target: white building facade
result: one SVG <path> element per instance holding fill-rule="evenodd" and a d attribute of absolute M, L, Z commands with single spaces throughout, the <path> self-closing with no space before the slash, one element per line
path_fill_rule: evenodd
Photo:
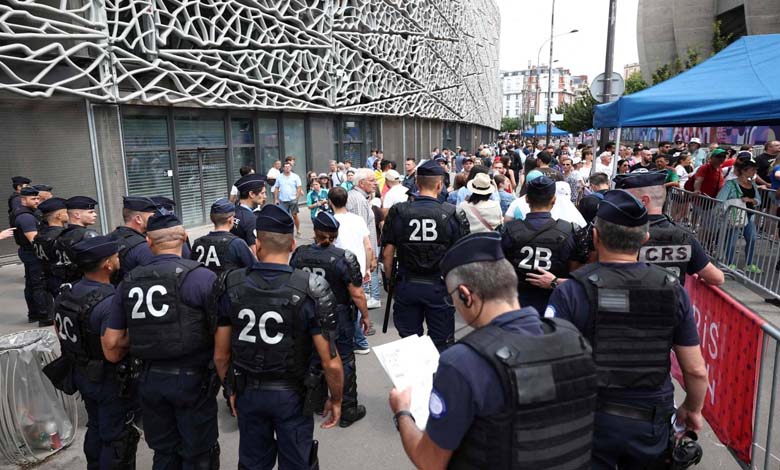
<path fill-rule="evenodd" d="M 529 115 L 544 114 L 548 104 L 547 100 L 548 82 L 550 70 L 546 66 L 534 67 L 524 70 L 501 72 L 501 81 L 503 96 L 503 117 L 518 118 Z M 569 69 L 558 67 L 552 69 L 551 92 L 551 100 L 553 109 L 558 108 L 566 104 L 571 104 L 576 100 L 578 84 L 582 82 L 582 77 L 587 81 L 587 76 L 573 76 Z"/>

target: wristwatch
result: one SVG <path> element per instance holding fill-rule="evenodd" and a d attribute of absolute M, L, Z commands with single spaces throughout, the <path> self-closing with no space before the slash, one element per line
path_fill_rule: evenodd
<path fill-rule="evenodd" d="M 550 287 L 551 289 L 555 289 L 558 285 L 558 277 L 555 277 L 550 283 Z"/>
<path fill-rule="evenodd" d="M 412 421 L 416 423 L 415 419 L 413 415 L 410 411 L 406 410 L 402 410 L 398 412 L 393 416 L 393 421 L 395 426 L 398 431 L 399 429 L 399 418 L 403 416 L 407 416 L 412 419 Z"/>

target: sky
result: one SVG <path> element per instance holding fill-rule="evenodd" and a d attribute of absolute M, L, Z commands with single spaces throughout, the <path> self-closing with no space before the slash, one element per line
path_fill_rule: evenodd
<path fill-rule="evenodd" d="M 555 65 L 570 69 L 573 75 L 587 74 L 590 83 L 599 73 L 604 73 L 609 5 L 609 0 L 555 0 L 555 35 L 576 29 L 580 32 L 554 38 L 554 59 L 559 60 Z M 539 49 L 550 34 L 550 16 L 553 0 L 495 0 L 501 12 L 500 69 L 505 71 L 526 69 L 530 60 L 535 66 Z M 638 62 L 636 31 L 638 0 L 619 0 L 617 4 L 616 35 L 613 70 L 623 75 L 623 65 Z M 549 43 L 544 46 L 541 55 L 541 63 L 546 65 L 549 60 Z"/>

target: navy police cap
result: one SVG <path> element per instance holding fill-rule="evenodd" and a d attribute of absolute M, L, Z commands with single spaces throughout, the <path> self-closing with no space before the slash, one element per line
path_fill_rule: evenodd
<path fill-rule="evenodd" d="M 667 175 L 666 171 L 640 171 L 623 174 L 619 174 L 614 177 L 615 189 L 629 189 L 664 185 Z"/>
<path fill-rule="evenodd" d="M 556 194 L 556 186 L 555 181 L 545 176 L 540 176 L 527 183 L 527 194 L 534 197 L 545 198 L 549 197 L 550 198 Z"/>
<path fill-rule="evenodd" d="M 39 191 L 32 187 L 29 186 L 22 188 L 19 193 L 20 196 L 37 196 L 39 193 Z"/>
<path fill-rule="evenodd" d="M 157 206 L 151 198 L 147 197 L 127 196 L 123 196 L 123 208 L 131 211 L 140 212 L 154 212 L 157 210 Z"/>
<path fill-rule="evenodd" d="M 256 213 L 256 228 L 257 232 L 271 232 L 285 234 L 292 234 L 294 231 L 294 223 L 292 218 L 288 212 L 279 206 L 270 204 L 263 207 L 260 211 Z"/>
<path fill-rule="evenodd" d="M 12 184 L 13 186 L 17 186 L 25 184 L 30 184 L 31 182 L 32 181 L 28 178 L 23 176 L 16 176 L 12 177 Z"/>
<path fill-rule="evenodd" d="M 53 187 L 49 185 L 43 184 L 37 184 L 32 187 L 40 192 L 49 192 L 53 190 Z"/>
<path fill-rule="evenodd" d="M 505 258 L 501 243 L 501 236 L 496 232 L 484 232 L 472 234 L 462 238 L 449 249 L 440 262 L 440 268 L 444 277 L 452 270 L 460 266 L 472 263 L 497 261 Z"/>
<path fill-rule="evenodd" d="M 445 176 L 445 170 L 436 161 L 432 160 L 428 160 L 417 168 L 417 176 Z"/>
<path fill-rule="evenodd" d="M 226 214 L 235 212 L 235 204 L 231 203 L 227 198 L 220 198 L 213 203 L 210 210 L 210 214 Z"/>
<path fill-rule="evenodd" d="M 150 198 L 154 203 L 158 209 L 164 209 L 168 211 L 173 211 L 176 206 L 175 201 L 167 197 L 163 196 L 154 196 Z"/>
<path fill-rule="evenodd" d="M 107 236 L 97 236 L 89 238 L 85 238 L 71 247 L 71 249 L 74 255 L 76 264 L 81 265 L 89 265 L 100 261 L 111 256 L 119 251 L 119 246 L 116 241 Z"/>
<path fill-rule="evenodd" d="M 93 199 L 89 197 L 83 196 L 75 196 L 66 200 L 66 208 L 69 209 L 90 210 L 94 209 L 98 202 Z"/>
<path fill-rule="evenodd" d="M 59 210 L 66 209 L 66 201 L 64 198 L 54 197 L 42 202 L 37 208 L 44 214 L 50 213 Z"/>
<path fill-rule="evenodd" d="M 147 226 L 147 232 L 152 232 L 152 231 L 170 228 L 182 225 L 181 222 L 175 214 L 167 211 L 157 211 L 148 219 Z"/>
<path fill-rule="evenodd" d="M 648 222 L 648 216 L 647 209 L 632 194 L 620 189 L 606 192 L 601 202 L 600 202 L 596 216 L 600 219 L 622 226 L 629 227 L 635 227 L 643 225 Z"/>
<path fill-rule="evenodd" d="M 264 187 L 265 183 L 265 177 L 261 175 L 255 174 L 249 174 L 239 179 L 235 184 L 236 188 L 241 192 L 258 192 Z"/>
<path fill-rule="evenodd" d="M 316 216 L 313 222 L 314 229 L 329 232 L 334 232 L 338 231 L 340 224 L 336 218 L 331 214 L 324 211 L 320 211 Z"/>

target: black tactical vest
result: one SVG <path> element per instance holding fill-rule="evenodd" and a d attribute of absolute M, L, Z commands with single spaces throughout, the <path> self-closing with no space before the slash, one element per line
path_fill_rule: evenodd
<path fill-rule="evenodd" d="M 118 242 L 119 248 L 120 267 L 123 263 L 124 265 L 125 258 L 128 252 L 137 246 L 146 243 L 146 237 L 137 231 L 126 226 L 119 226 L 108 236 Z"/>
<path fill-rule="evenodd" d="M 100 287 L 81 297 L 77 297 L 72 294 L 70 285 L 64 285 L 55 305 L 55 319 L 59 332 L 59 339 L 63 355 L 70 358 L 78 363 L 84 363 L 90 360 L 105 360 L 100 339 L 100 331 L 93 331 L 90 325 L 90 317 L 95 306 L 105 299 L 114 295 L 116 290 L 110 285 Z"/>
<path fill-rule="evenodd" d="M 643 387 L 654 388 L 662 386 L 668 378 L 670 370 L 670 351 L 673 345 L 673 334 L 678 322 L 677 314 L 678 302 L 676 288 L 677 278 L 663 268 L 652 265 L 640 276 L 631 276 L 632 270 L 623 270 L 594 263 L 572 272 L 571 276 L 584 286 L 590 308 L 585 336 L 591 341 L 599 378 L 599 387 L 617 389 Z"/>
<path fill-rule="evenodd" d="M 208 316 L 211 312 L 207 312 L 201 308 L 188 305 L 182 301 L 180 291 L 182 284 L 189 273 L 201 265 L 197 262 L 185 259 L 176 259 L 164 263 L 139 266 L 128 273 L 123 282 L 123 308 L 127 319 L 130 341 L 130 351 L 132 355 L 145 360 L 171 360 L 187 356 L 213 347 L 213 337 Z"/>
<path fill-rule="evenodd" d="M 300 270 L 277 277 L 271 285 L 256 272 L 247 275 L 247 269 L 240 269 L 229 272 L 225 282 L 231 305 L 230 314 L 232 329 L 232 363 L 239 371 L 262 380 L 287 380 L 302 384 L 313 352 L 313 342 L 302 319 L 301 309 L 308 294 L 309 274 Z"/>
<path fill-rule="evenodd" d="M 662 218 L 651 222 L 649 226 L 650 238 L 640 250 L 638 260 L 662 267 L 673 273 L 679 280 L 681 285 L 684 285 L 687 268 L 692 256 L 693 247 L 689 235 L 682 229 L 671 223 L 665 224 L 669 219 Z"/>
<path fill-rule="evenodd" d="M 76 281 L 81 277 L 81 273 L 77 266 L 71 259 L 73 255 L 71 251 L 71 247 L 85 238 L 97 236 L 96 232 L 82 226 L 72 225 L 64 229 L 57 238 L 54 243 L 55 258 L 52 268 L 52 273 L 65 283 L 71 283 Z"/>
<path fill-rule="evenodd" d="M 25 206 L 21 206 L 12 212 L 9 223 L 15 228 L 16 218 L 23 214 L 29 214 L 36 218 L 39 226 L 42 220 L 42 216 L 40 212 Z M 13 233 L 14 239 L 17 245 L 23 249 L 32 251 L 33 247 L 32 243 L 27 238 L 22 230 L 16 229 Z"/>
<path fill-rule="evenodd" d="M 574 234 L 574 229 L 571 223 L 563 220 L 550 219 L 541 229 L 535 231 L 527 220 L 513 220 L 505 225 L 506 235 L 511 241 L 511 248 L 505 251 L 507 258 L 516 271 L 518 279 L 518 288 L 523 289 L 537 289 L 526 281 L 526 275 L 530 273 L 538 274 L 537 268 L 545 269 L 558 277 L 565 277 L 568 273 L 567 261 L 562 258 L 561 253 L 565 240 Z"/>
<path fill-rule="evenodd" d="M 402 229 L 401 243 L 396 247 L 398 251 L 399 263 L 413 274 L 424 275 L 435 275 L 440 273 L 439 262 L 455 240 L 449 232 L 449 219 L 455 216 L 456 207 L 446 202 L 439 205 L 405 202 L 397 205 L 397 214 L 401 221 Z"/>
<path fill-rule="evenodd" d="M 229 248 L 232 241 L 238 237 L 228 232 L 220 232 L 205 235 L 197 239 L 192 246 L 191 257 L 204 265 L 209 269 L 216 273 L 220 273 L 224 271 L 241 267 L 235 263 L 228 262 Z"/>
<path fill-rule="evenodd" d="M 42 263 L 44 273 L 49 277 L 52 273 L 52 267 L 56 261 L 56 256 L 54 243 L 58 236 L 64 231 L 64 227 L 58 226 L 50 226 L 46 225 L 39 230 L 33 241 L 33 245 L 38 258 Z"/>
<path fill-rule="evenodd" d="M 334 294 L 336 301 L 339 305 L 347 305 L 351 300 L 347 287 L 335 267 L 336 262 L 345 256 L 345 250 L 336 247 L 332 245 L 324 249 L 311 245 L 298 247 L 294 256 L 294 267 L 325 278 Z"/>
<path fill-rule="evenodd" d="M 19 193 L 14 192 L 9 196 L 8 201 L 8 213 L 10 217 L 13 212 L 14 208 L 14 202 L 16 198 L 20 197 Z"/>
<path fill-rule="evenodd" d="M 574 326 L 561 319 L 542 319 L 544 334 L 534 335 L 508 331 L 494 325 L 489 325 L 474 331 L 459 341 L 473 349 L 492 365 L 501 381 L 506 403 L 505 411 L 489 417 L 476 417 L 449 464 L 449 469 L 507 469 L 549 469 L 590 470 L 594 412 L 597 394 L 596 373 L 589 346 Z"/>

